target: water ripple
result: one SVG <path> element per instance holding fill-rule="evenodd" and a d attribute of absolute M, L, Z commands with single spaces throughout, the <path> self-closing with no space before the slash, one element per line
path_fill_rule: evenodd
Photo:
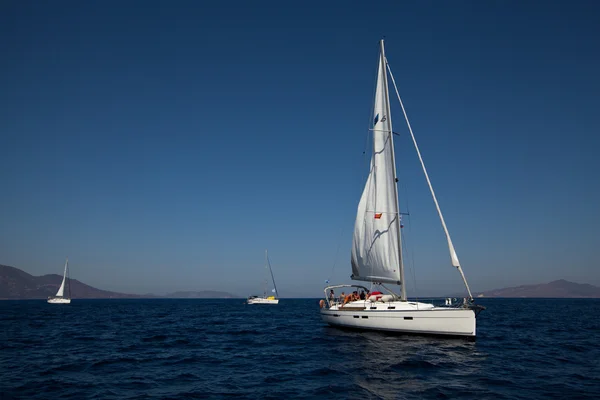
<path fill-rule="evenodd" d="M 0 391 L 2 399 L 88 398 L 93 399 L 217 399 L 241 396 L 252 399 L 312 398 L 375 399 L 543 399 L 548 398 L 591 399 L 600 398 L 600 351 L 597 346 L 600 336 L 600 300 L 516 300 L 488 299 L 478 327 L 479 336 L 477 342 L 384 334 L 375 332 L 351 332 L 325 326 L 320 320 L 315 300 L 283 300 L 277 307 L 244 305 L 240 300 L 187 300 L 76 300 L 69 306 L 49 305 L 40 301 L 0 301 Z"/>

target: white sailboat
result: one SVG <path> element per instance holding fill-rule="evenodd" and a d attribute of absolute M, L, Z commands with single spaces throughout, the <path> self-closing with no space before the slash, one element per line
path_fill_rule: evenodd
<path fill-rule="evenodd" d="M 323 321 L 333 326 L 350 328 L 410 333 L 470 337 L 476 337 L 476 316 L 484 307 L 475 304 L 445 223 L 392 74 L 385 55 L 384 43 L 381 39 L 377 84 L 374 104 L 373 123 L 373 151 L 368 178 L 359 203 L 354 229 L 351 255 L 352 279 L 371 283 L 384 292 L 372 291 L 361 285 L 338 285 L 325 287 L 326 299 L 321 301 L 321 314 Z M 464 282 L 468 295 L 460 304 L 453 304 L 447 298 L 445 306 L 437 306 L 433 304 L 407 300 L 402 251 L 402 242 L 395 159 L 387 77 L 389 73 L 402 109 L 446 237 L 452 263 L 458 270 Z M 347 287 L 357 292 L 366 292 L 365 296 L 348 296 L 343 300 L 335 297 L 333 290 Z M 399 285 L 400 295 L 387 288 L 385 284 Z"/>
<path fill-rule="evenodd" d="M 63 279 L 60 287 L 57 292 L 55 296 L 50 296 L 47 301 L 48 303 L 53 304 L 70 304 L 71 300 L 70 286 L 70 282 L 68 276 L 68 259 L 67 257 L 64 269 Z"/>
<path fill-rule="evenodd" d="M 268 254 L 267 250 L 265 250 L 265 257 L 266 261 L 265 265 L 265 269 L 269 271 L 273 284 L 272 293 L 276 294 L 267 296 L 268 280 L 268 273 L 265 279 L 265 284 L 263 296 L 250 296 L 247 300 L 247 304 L 279 304 L 279 297 L 274 278 L 271 266 L 269 261 Z"/>

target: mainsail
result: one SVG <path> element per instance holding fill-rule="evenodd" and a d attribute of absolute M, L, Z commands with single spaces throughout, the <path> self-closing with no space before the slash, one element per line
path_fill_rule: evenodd
<path fill-rule="evenodd" d="M 64 296 L 64 292 L 67 274 L 68 259 L 67 258 L 65 265 L 64 273 L 63 275 L 63 279 L 60 287 L 57 293 L 56 292 L 56 297 L 62 297 Z"/>
<path fill-rule="evenodd" d="M 359 203 L 354 230 L 351 260 L 352 264 L 352 279 L 376 282 L 401 284 L 402 266 L 400 249 L 399 220 L 393 140 L 384 49 L 382 41 L 378 71 L 373 120 L 373 151 L 369 173 L 366 184 Z"/>
<path fill-rule="evenodd" d="M 279 298 L 279 297 L 275 282 L 274 277 L 269 259 L 267 250 L 265 250 L 265 255 L 267 264 L 272 278 L 273 286 L 274 284 L 274 289 L 272 289 L 272 292 L 276 294 L 277 298 Z"/>

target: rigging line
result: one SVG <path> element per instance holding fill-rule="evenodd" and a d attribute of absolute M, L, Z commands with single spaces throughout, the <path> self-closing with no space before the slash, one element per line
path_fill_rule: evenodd
<path fill-rule="evenodd" d="M 70 281 L 68 266 L 68 256 L 66 260 L 65 271 L 65 275 L 66 287 L 67 297 L 70 298 L 71 298 Z"/>
<path fill-rule="evenodd" d="M 408 269 L 410 270 L 411 276 L 413 279 L 413 285 L 414 297 L 416 301 L 419 301 L 419 297 L 417 294 L 418 290 L 417 285 L 415 278 L 415 276 L 414 255 L 413 254 L 414 251 L 411 247 L 410 255 L 410 259 L 409 257 L 405 257 L 406 264 L 404 265 L 408 264 Z M 408 243 L 407 236 L 403 231 L 402 233 L 402 240 L 406 240 L 406 245 L 404 245 L 405 254 L 409 254 L 408 248 L 409 249 Z"/>
<path fill-rule="evenodd" d="M 418 293 L 417 283 L 416 276 L 415 260 L 414 251 L 414 247 L 411 247 L 410 255 L 411 257 L 411 272 L 413 280 L 413 282 L 415 290 L 415 294 Z M 408 198 L 407 200 L 407 218 L 409 226 L 409 235 L 412 235 L 412 224 L 408 203 Z M 418 300 L 418 295 L 414 297 Z"/>
<path fill-rule="evenodd" d="M 455 251 L 446 225 L 439 205 L 436 197 L 423 160 L 405 109 L 402 101 L 390 67 L 386 59 L 386 65 L 389 72 L 399 101 L 410 133 L 425 176 L 442 225 L 444 231 L 447 239 L 452 264 L 457 268 L 463 280 L 471 301 L 473 301 L 473 297 Z"/>
<path fill-rule="evenodd" d="M 272 270 L 272 268 L 267 254 L 267 262 L 271 276 L 275 291 L 276 296 L 279 298 L 278 291 L 275 283 L 274 276 Z"/>
<path fill-rule="evenodd" d="M 418 291 L 416 280 L 416 271 L 414 259 L 414 247 L 409 245 L 407 237 L 412 237 L 412 225 L 410 217 L 410 213 L 408 201 L 408 187 L 405 185 L 401 185 L 405 195 L 404 197 L 406 202 L 406 213 L 401 213 L 407 217 L 407 222 L 409 226 L 409 233 L 407 236 L 404 232 L 404 229 L 401 229 L 402 241 L 405 254 L 410 254 L 410 257 L 404 257 L 408 262 L 408 264 L 411 274 L 413 282 L 414 292 L 417 293 Z M 418 300 L 418 296 L 415 295 L 415 299 Z M 408 252 L 410 247 L 410 253 Z M 407 225 L 403 224 L 405 226 Z"/>

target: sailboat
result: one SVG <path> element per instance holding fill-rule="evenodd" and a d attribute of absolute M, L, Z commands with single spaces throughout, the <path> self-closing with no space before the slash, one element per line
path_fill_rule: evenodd
<path fill-rule="evenodd" d="M 47 301 L 48 303 L 53 304 L 70 304 L 71 300 L 70 283 L 68 276 L 68 259 L 67 257 L 64 269 L 63 279 L 60 287 L 57 292 L 55 296 L 50 296 Z"/>
<path fill-rule="evenodd" d="M 272 270 L 268 256 L 267 250 L 265 250 L 265 260 L 266 258 L 265 266 L 265 270 L 269 270 L 273 285 L 272 293 L 276 294 L 267 296 L 268 280 L 268 273 L 265 279 L 265 283 L 263 296 L 250 296 L 247 300 L 247 304 L 279 304 L 279 297 L 274 278 Z"/>
<path fill-rule="evenodd" d="M 381 39 L 372 127 L 373 145 L 370 171 L 358 207 L 353 235 L 351 254 L 352 279 L 370 283 L 370 288 L 360 285 L 334 285 L 325 287 L 325 299 L 320 301 L 322 320 L 330 325 L 338 327 L 408 333 L 453 336 L 476 338 L 476 316 L 485 308 L 475 303 L 452 242 L 406 113 L 385 55 L 384 43 Z M 459 271 L 469 297 L 453 304 L 452 299 L 447 299 L 444 305 L 407 300 L 402 250 L 401 217 L 399 206 L 396 169 L 388 86 L 388 71 L 393 84 L 435 205 L 446 237 L 452 264 Z M 334 289 L 349 290 L 344 299 L 335 296 Z M 400 294 L 394 293 L 386 284 L 399 286 Z"/>

